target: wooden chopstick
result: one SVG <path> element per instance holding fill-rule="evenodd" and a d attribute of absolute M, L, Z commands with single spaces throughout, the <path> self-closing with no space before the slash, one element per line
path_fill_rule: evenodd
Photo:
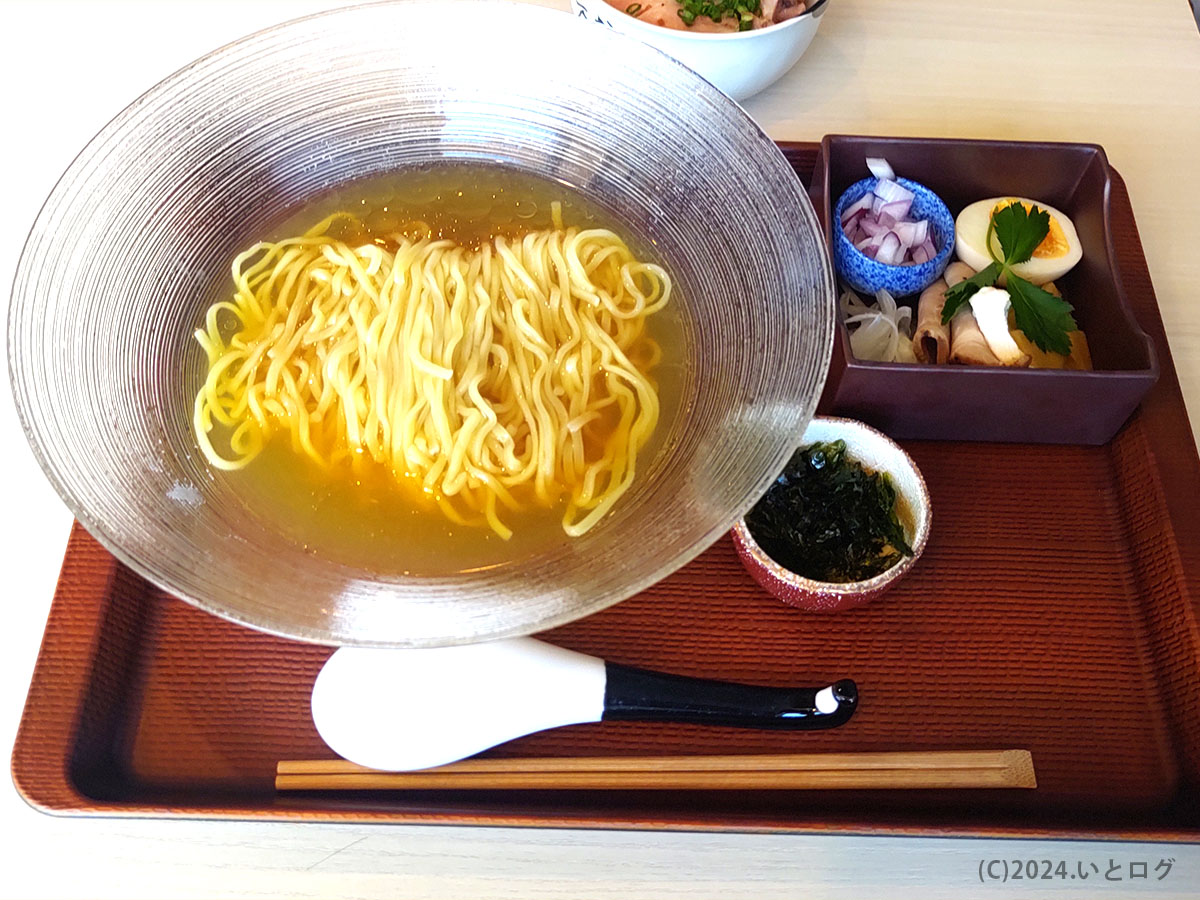
<path fill-rule="evenodd" d="M 592 790 L 650 789 L 670 790 L 821 789 L 1035 788 L 1036 781 L 1031 754 L 1026 750 L 819 754 L 471 759 L 417 772 L 379 772 L 341 760 L 283 760 L 277 765 L 276 790 L 369 790 L 472 789 L 503 790 L 587 789 Z"/>

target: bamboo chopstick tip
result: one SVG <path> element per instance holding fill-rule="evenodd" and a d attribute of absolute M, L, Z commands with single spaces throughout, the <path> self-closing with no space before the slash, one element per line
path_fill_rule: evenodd
<path fill-rule="evenodd" d="M 1022 749 L 1010 749 L 1001 753 L 1007 768 L 1012 774 L 1013 787 L 1034 789 L 1038 786 L 1031 751 Z"/>

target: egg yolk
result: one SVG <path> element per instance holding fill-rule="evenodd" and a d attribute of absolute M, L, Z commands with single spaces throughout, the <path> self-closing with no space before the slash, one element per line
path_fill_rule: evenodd
<path fill-rule="evenodd" d="M 1049 228 L 1046 236 L 1034 250 L 1032 254 L 1032 258 L 1053 259 L 1065 256 L 1070 251 L 1070 246 L 1061 226 L 1052 213 L 1049 219 Z M 1010 198 L 1002 201 L 993 208 L 992 216 L 998 211 L 1020 201 L 1015 198 Z M 1032 210 L 1031 204 L 1021 202 L 1028 215 Z"/>

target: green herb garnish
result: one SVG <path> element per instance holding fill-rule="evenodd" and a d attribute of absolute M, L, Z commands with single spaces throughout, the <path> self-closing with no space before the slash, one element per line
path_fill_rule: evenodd
<path fill-rule="evenodd" d="M 1004 276 L 1011 300 L 1016 325 L 1040 350 L 1068 354 L 1072 351 L 1069 333 L 1077 329 L 1070 304 L 1015 274 L 1010 267 L 1028 261 L 1049 232 L 1050 214 L 1034 205 L 1029 212 L 1018 200 L 993 212 L 985 242 L 994 261 L 979 273 L 949 289 L 946 294 L 942 315 L 943 324 L 949 323 L 954 314 L 981 288 L 994 285 Z M 993 233 L 1000 244 L 1004 259 L 997 258 L 992 248 Z"/>
<path fill-rule="evenodd" d="M 747 526 L 758 545 L 776 562 L 797 574 L 820 581 L 842 583 L 868 579 L 887 570 L 912 552 L 896 513 L 896 492 L 887 474 L 868 472 L 860 463 L 847 457 L 845 441 L 824 442 L 799 449 L 771 488 L 746 517 Z"/>
<path fill-rule="evenodd" d="M 691 26 L 697 17 L 706 16 L 716 23 L 721 22 L 727 15 L 736 18 L 739 32 L 753 28 L 753 16 L 761 13 L 761 0 L 677 0 L 680 6 L 677 14 L 686 25 Z"/>
<path fill-rule="evenodd" d="M 633 3 L 626 7 L 625 12 L 631 16 L 638 17 L 644 10 L 642 3 Z"/>

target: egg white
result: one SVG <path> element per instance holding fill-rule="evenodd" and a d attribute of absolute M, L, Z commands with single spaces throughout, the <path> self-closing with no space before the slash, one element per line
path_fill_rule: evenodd
<path fill-rule="evenodd" d="M 1046 211 L 1059 225 L 1068 244 L 1068 250 L 1063 256 L 1052 258 L 1033 258 L 1011 267 L 1014 272 L 1037 286 L 1058 279 L 1075 266 L 1082 257 L 1082 248 L 1073 222 L 1062 212 L 1042 202 L 1022 197 L 993 197 L 970 204 L 961 211 L 956 220 L 955 244 L 958 258 L 978 272 L 993 262 L 993 256 L 1002 257 L 1000 245 L 994 233 L 991 239 L 992 254 L 988 252 L 987 237 L 992 211 L 996 205 L 1007 199 L 1015 199 Z"/>

